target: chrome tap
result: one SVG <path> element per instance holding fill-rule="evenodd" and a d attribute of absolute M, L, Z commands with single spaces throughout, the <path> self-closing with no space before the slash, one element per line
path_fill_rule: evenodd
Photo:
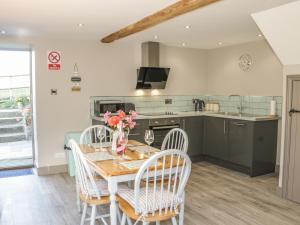
<path fill-rule="evenodd" d="M 239 114 L 242 115 L 243 110 L 243 106 L 242 97 L 241 95 L 231 95 L 228 97 L 239 97 L 239 103 L 240 103 L 239 107 L 236 108 L 239 110 Z"/>

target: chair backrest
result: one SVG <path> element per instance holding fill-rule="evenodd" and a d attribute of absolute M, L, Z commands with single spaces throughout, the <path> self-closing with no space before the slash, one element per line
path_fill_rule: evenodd
<path fill-rule="evenodd" d="M 158 213 L 160 214 L 172 211 L 176 211 L 178 206 L 182 203 L 184 191 L 187 182 L 191 171 L 191 160 L 185 152 L 178 150 L 166 150 L 158 153 L 149 158 L 141 167 L 138 172 L 135 181 L 134 191 L 135 213 L 144 215 Z"/>
<path fill-rule="evenodd" d="M 162 145 L 161 150 L 172 149 L 179 150 L 185 152 L 187 152 L 188 148 L 188 137 L 185 131 L 179 128 L 175 128 L 171 130 L 170 130 L 165 137 L 163 142 Z"/>
<path fill-rule="evenodd" d="M 87 197 L 95 197 L 99 199 L 100 199 L 100 193 L 98 188 L 95 182 L 94 178 L 92 174 L 91 168 L 89 164 L 86 160 L 80 148 L 74 139 L 69 140 L 69 147 L 71 148 L 73 155 L 75 163 L 75 169 L 77 181 L 79 185 L 80 191 L 80 193 Z"/>
<path fill-rule="evenodd" d="M 102 144 L 106 143 L 111 145 L 113 137 L 113 130 L 106 126 L 102 125 L 94 125 L 85 129 L 82 133 L 80 139 L 80 144 L 93 144 L 98 145 L 101 147 Z"/>

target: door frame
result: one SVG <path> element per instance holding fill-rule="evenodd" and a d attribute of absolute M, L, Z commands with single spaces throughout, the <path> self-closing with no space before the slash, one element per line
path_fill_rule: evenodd
<path fill-rule="evenodd" d="M 35 168 L 37 167 L 36 163 L 36 159 L 35 140 L 35 129 L 34 122 L 35 124 L 34 107 L 33 108 L 34 101 L 34 95 L 33 97 L 34 92 L 33 87 L 34 89 L 33 81 L 35 74 L 32 74 L 35 72 L 35 68 L 33 68 L 35 64 L 34 60 L 34 54 L 35 54 L 32 46 L 30 45 L 28 45 L 20 47 L 19 46 L 13 47 L 6 47 L 1 45 L 0 48 L 1 51 L 25 51 L 29 52 L 29 61 L 30 65 L 29 69 L 30 75 L 30 99 L 32 107 L 32 139 L 31 143 L 32 149 L 32 157 L 33 163 L 32 167 Z"/>
<path fill-rule="evenodd" d="M 288 199 L 289 183 L 289 168 L 290 160 L 291 148 L 290 150 L 291 144 L 291 127 L 292 129 L 291 122 L 291 117 L 289 116 L 289 112 L 291 108 L 292 104 L 292 99 L 293 95 L 292 91 L 293 91 L 292 85 L 293 81 L 300 81 L 300 75 L 288 75 L 286 79 L 287 79 L 286 90 L 286 99 L 285 116 L 285 133 L 284 137 L 285 137 L 283 160 L 283 165 L 282 186 L 282 197 Z"/>

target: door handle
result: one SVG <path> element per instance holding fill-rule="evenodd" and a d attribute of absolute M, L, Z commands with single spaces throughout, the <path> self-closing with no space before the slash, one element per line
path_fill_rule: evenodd
<path fill-rule="evenodd" d="M 289 111 L 289 115 L 292 116 L 292 114 L 299 113 L 300 113 L 300 110 L 292 109 Z"/>
<path fill-rule="evenodd" d="M 224 120 L 224 134 L 226 134 L 226 120 Z"/>
<path fill-rule="evenodd" d="M 242 123 L 234 123 L 234 125 L 239 126 L 246 126 L 246 124 Z"/>

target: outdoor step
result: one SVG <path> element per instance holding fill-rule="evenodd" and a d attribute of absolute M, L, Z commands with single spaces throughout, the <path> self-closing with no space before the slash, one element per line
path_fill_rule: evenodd
<path fill-rule="evenodd" d="M 0 116 L 0 126 L 3 125 L 9 125 L 19 123 L 22 121 L 23 121 L 23 117 L 19 116 L 21 117 L 3 117 L 1 118 Z"/>
<path fill-rule="evenodd" d="M 0 118 L 3 117 L 18 117 L 22 116 L 22 110 L 18 109 L 0 109 Z"/>
<path fill-rule="evenodd" d="M 21 133 L 12 133 L 0 134 L 0 143 L 4 143 L 11 142 L 21 141 L 26 139 L 26 134 L 25 136 L 24 132 L 19 132 Z"/>
<path fill-rule="evenodd" d="M 0 136 L 1 134 L 12 133 L 17 133 L 24 132 L 24 124 L 17 123 L 19 124 L 12 124 L 4 125 L 0 125 Z"/>
<path fill-rule="evenodd" d="M 10 124 L 4 125 L 0 125 L 0 129 L 11 128 L 24 127 L 24 124 L 22 123 L 18 123 L 16 124 Z"/>

